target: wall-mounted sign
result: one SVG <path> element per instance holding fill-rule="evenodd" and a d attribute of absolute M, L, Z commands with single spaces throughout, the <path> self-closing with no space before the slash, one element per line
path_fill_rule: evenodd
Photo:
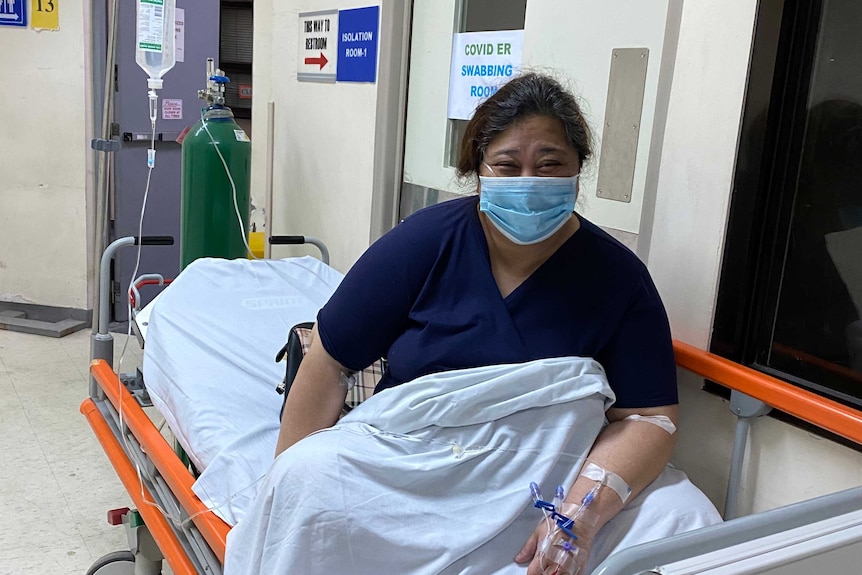
<path fill-rule="evenodd" d="M 59 4 L 60 0 L 31 0 L 30 15 L 30 24 L 31 28 L 39 30 L 59 30 Z M 4 0 L 0 0 L 1 5 Z"/>
<path fill-rule="evenodd" d="M 27 27 L 27 15 L 26 0 L 0 0 L 0 26 L 8 26 Z"/>
<path fill-rule="evenodd" d="M 338 55 L 337 82 L 375 82 L 377 66 L 379 18 L 379 6 L 373 6 L 355 9 L 340 10 L 338 14 Z"/>
<path fill-rule="evenodd" d="M 183 99 L 166 99 L 168 98 L 162 100 L 162 120 L 181 120 L 183 116 L 182 110 L 183 108 Z"/>
<path fill-rule="evenodd" d="M 238 84 L 238 99 L 252 99 L 253 88 L 251 84 Z"/>
<path fill-rule="evenodd" d="M 502 31 L 461 33 L 454 35 L 450 74 L 448 113 L 448 118 L 469 120 L 477 106 L 518 73 L 522 60 L 523 29 Z"/>
<path fill-rule="evenodd" d="M 337 70 L 338 30 L 338 10 L 299 13 L 299 41 L 297 77 L 298 81 L 329 82 L 335 82 Z"/>

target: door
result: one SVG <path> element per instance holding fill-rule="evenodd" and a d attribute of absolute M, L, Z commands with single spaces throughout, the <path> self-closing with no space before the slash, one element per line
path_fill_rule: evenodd
<path fill-rule="evenodd" d="M 141 250 L 138 274 L 157 273 L 172 279 L 179 273 L 180 195 L 181 191 L 181 146 L 175 141 L 184 128 L 198 121 L 203 102 L 197 98 L 197 91 L 206 86 L 206 58 L 213 57 L 218 65 L 219 45 L 219 3 L 206 0 L 177 0 L 177 20 L 182 32 L 177 35 L 177 61 L 175 67 L 164 76 L 164 88 L 158 91 L 159 97 L 156 126 L 156 162 L 151 177 L 143 226 L 143 235 L 172 235 L 175 239 L 174 246 L 144 246 Z M 138 235 L 141 211 L 147 180 L 147 150 L 150 146 L 151 130 L 147 93 L 147 74 L 135 63 L 136 2 L 120 2 L 114 123 L 121 141 L 121 148 L 116 154 L 114 167 L 111 240 L 121 237 Z M 112 282 L 114 294 L 126 294 L 136 262 L 136 247 L 119 250 L 114 263 Z M 127 297 L 115 297 L 112 308 L 114 321 L 128 320 Z M 145 289 L 142 293 L 142 304 L 147 304 L 157 293 Z"/>
<path fill-rule="evenodd" d="M 669 93 L 658 94 L 665 45 L 675 50 L 677 28 L 668 25 L 669 14 L 679 12 L 682 0 L 609 0 L 602 2 L 578 0 L 414 0 L 403 180 L 398 214 L 402 218 L 427 205 L 476 191 L 476 182 L 459 180 L 452 166 L 466 121 L 450 119 L 448 106 L 453 34 L 463 32 L 488 32 L 523 29 L 522 68 L 552 75 L 574 91 L 583 107 L 594 136 L 594 159 L 581 176 L 578 211 L 600 225 L 636 235 L 639 231 L 645 195 L 657 193 L 655 189 L 647 189 L 647 168 L 657 169 L 660 153 L 650 155 L 654 121 L 657 108 L 666 107 Z M 614 198 L 601 193 L 595 184 L 603 178 L 628 171 L 628 189 Z M 625 124 L 624 135 L 618 137 L 620 123 L 612 115 L 633 92 L 643 94 L 634 111 L 624 110 L 634 120 Z M 600 153 L 608 145 L 609 153 L 624 149 L 628 165 L 615 160 L 602 167 Z M 632 52 L 636 64 L 615 75 L 614 57 L 622 48 L 627 63 Z M 672 59 L 665 73 L 672 72 Z"/>

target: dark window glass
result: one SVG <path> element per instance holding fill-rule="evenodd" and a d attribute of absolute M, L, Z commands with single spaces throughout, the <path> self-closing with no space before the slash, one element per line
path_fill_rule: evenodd
<path fill-rule="evenodd" d="M 527 0 L 464 0 L 464 17 L 461 32 L 474 32 L 504 30 L 519 30 L 524 28 Z"/>
<path fill-rule="evenodd" d="M 862 2 L 851 0 L 827 0 L 823 5 L 807 104 L 801 159 L 795 184 L 792 214 L 771 345 L 765 352 L 766 364 L 773 368 L 820 384 L 857 398 L 862 398 L 862 248 L 862 35 Z"/>
<path fill-rule="evenodd" d="M 852 405 L 862 405 L 862 34 L 862 3 L 854 0 L 762 0 L 759 10 L 737 167 L 713 337 L 713 351 Z"/>

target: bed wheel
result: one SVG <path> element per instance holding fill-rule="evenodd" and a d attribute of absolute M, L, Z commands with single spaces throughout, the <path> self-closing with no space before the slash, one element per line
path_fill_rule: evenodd
<path fill-rule="evenodd" d="M 87 570 L 86 575 L 135 575 L 135 556 L 129 551 L 117 551 L 103 556 L 95 561 L 91 567 Z"/>

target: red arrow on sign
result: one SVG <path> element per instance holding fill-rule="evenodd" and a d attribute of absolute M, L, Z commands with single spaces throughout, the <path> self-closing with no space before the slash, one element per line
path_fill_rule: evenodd
<path fill-rule="evenodd" d="M 324 54 L 321 52 L 319 57 L 308 57 L 303 60 L 306 65 L 314 65 L 319 64 L 321 70 L 326 65 L 328 61 Z"/>

